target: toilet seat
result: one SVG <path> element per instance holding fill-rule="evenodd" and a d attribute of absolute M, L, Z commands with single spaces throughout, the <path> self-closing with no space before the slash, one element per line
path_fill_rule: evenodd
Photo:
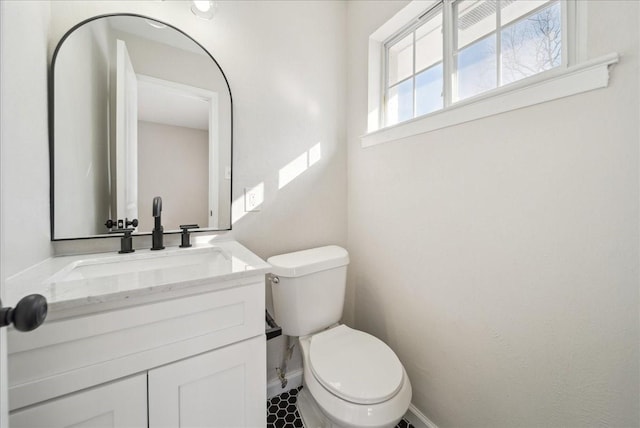
<path fill-rule="evenodd" d="M 396 395 L 403 385 L 404 371 L 402 365 L 393 351 L 383 342 L 375 337 L 364 332 L 352 329 L 344 325 L 340 325 L 329 330 L 313 335 L 310 341 L 309 360 L 311 371 L 316 380 L 325 388 L 334 395 L 344 400 L 358 404 L 377 404 L 388 400 Z"/>
<path fill-rule="evenodd" d="M 330 422 L 326 427 L 359 428 L 393 428 L 404 415 L 410 404 L 412 393 L 411 383 L 403 367 L 402 385 L 396 395 L 383 402 L 375 404 L 357 404 L 339 397 L 322 384 L 313 373 L 310 360 L 310 350 L 312 339 L 323 332 L 298 338 L 303 360 L 303 382 L 304 388 L 301 392 L 307 391 L 311 401 Z M 302 409 L 299 401 L 298 406 L 301 415 L 305 421 L 305 413 L 314 413 L 306 409 Z M 353 367 L 354 363 L 348 366 Z"/>

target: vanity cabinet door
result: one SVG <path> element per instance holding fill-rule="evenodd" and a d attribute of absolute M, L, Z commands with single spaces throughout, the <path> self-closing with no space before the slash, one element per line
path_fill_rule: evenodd
<path fill-rule="evenodd" d="M 199 355 L 149 371 L 149 428 L 219 427 L 223 428 L 242 427 L 264 427 L 266 423 L 266 341 L 264 335 Z"/>
<path fill-rule="evenodd" d="M 147 378 L 146 373 L 75 393 L 24 409 L 11 412 L 10 417 L 10 428 L 16 428 L 130 428 L 147 428 Z"/>

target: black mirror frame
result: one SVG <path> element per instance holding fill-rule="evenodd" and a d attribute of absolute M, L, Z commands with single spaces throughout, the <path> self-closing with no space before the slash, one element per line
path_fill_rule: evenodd
<path fill-rule="evenodd" d="M 49 192 L 50 206 L 50 241 L 66 241 L 103 238 L 113 238 L 114 236 L 105 235 L 71 238 L 55 238 L 54 231 L 55 186 L 54 179 L 54 166 L 55 162 L 54 155 L 54 128 L 55 120 L 54 97 L 54 85 L 55 65 L 58 53 L 64 42 L 74 31 L 88 23 L 99 19 L 117 16 L 124 16 L 140 18 L 156 22 L 166 26 L 180 33 L 192 41 L 204 51 L 219 69 L 223 77 L 229 93 L 230 105 L 230 118 L 231 122 L 230 131 L 230 151 L 232 171 L 230 182 L 230 197 L 231 199 L 229 207 L 230 215 L 229 228 L 225 229 L 208 229 L 194 230 L 191 232 L 203 232 L 226 231 L 232 230 L 232 224 L 233 222 L 231 214 L 232 209 L 231 204 L 233 197 L 233 136 L 234 132 L 233 128 L 233 99 L 229 82 L 221 66 L 208 50 L 192 37 L 182 30 L 172 25 L 154 18 L 138 14 L 130 13 L 113 13 L 99 15 L 86 19 L 75 25 L 65 33 L 57 44 L 52 57 L 48 75 L 48 108 L 49 164 L 50 186 Z M 140 236 L 151 235 L 151 231 L 142 233 L 137 233 L 133 236 Z M 183 232 L 179 231 L 173 231 L 165 232 L 165 234 L 179 234 Z"/>

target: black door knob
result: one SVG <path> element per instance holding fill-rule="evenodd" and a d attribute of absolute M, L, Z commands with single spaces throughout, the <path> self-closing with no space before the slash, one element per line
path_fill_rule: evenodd
<path fill-rule="evenodd" d="M 15 308 L 7 307 L 0 308 L 0 327 L 7 326 L 13 323 L 16 329 L 24 332 L 34 330 L 42 324 L 47 316 L 48 308 L 47 302 L 44 296 L 37 294 L 32 294 L 21 299 L 18 303 Z"/>

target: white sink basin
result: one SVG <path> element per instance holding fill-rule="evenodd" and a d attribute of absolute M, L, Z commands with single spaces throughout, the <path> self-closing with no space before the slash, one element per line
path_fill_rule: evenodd
<path fill-rule="evenodd" d="M 220 249 L 215 247 L 189 250 L 166 250 L 162 252 L 151 252 L 117 255 L 110 257 L 93 258 L 75 261 L 50 278 L 49 282 L 54 283 L 123 275 L 134 273 L 139 274 L 143 272 L 171 270 L 179 268 L 200 268 L 226 262 L 228 259 Z"/>
<path fill-rule="evenodd" d="M 8 279 L 6 283 L 6 302 L 11 306 L 26 294 L 39 293 L 47 299 L 51 315 L 56 317 L 75 316 L 81 313 L 113 308 L 120 304 L 131 304 L 158 298 L 159 293 L 169 293 L 174 297 L 194 292 L 213 291 L 220 287 L 228 287 L 231 279 L 235 287 L 244 284 L 243 279 L 266 273 L 270 266 L 235 240 L 213 240 L 206 242 L 197 242 L 190 248 L 169 247 L 160 251 L 141 250 L 128 254 L 108 253 L 52 257 Z"/>

